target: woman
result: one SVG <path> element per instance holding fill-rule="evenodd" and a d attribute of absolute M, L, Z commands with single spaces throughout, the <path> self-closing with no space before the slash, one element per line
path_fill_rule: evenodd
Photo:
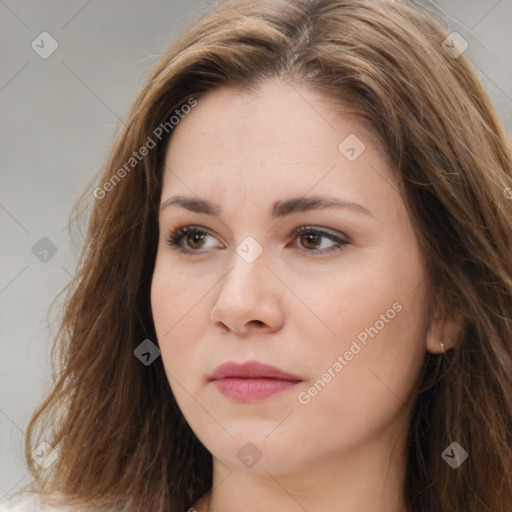
<path fill-rule="evenodd" d="M 254 1 L 231 0 L 204 16 L 159 60 L 138 97 L 113 148 L 100 183 L 96 187 L 87 238 L 58 337 L 62 363 L 54 388 L 33 416 L 27 432 L 26 459 L 35 479 L 21 511 L 38 502 L 56 508 L 139 511 L 283 510 L 397 512 L 503 512 L 512 510 L 512 210 L 511 197 L 512 155 L 503 127 L 470 66 L 438 24 L 409 2 L 393 0 Z"/>

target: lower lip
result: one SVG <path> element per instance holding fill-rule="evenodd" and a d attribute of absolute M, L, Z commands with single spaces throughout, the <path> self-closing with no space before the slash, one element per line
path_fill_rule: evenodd
<path fill-rule="evenodd" d="M 244 378 L 225 378 L 212 381 L 220 392 L 226 396 L 235 400 L 245 402 L 249 402 L 267 398 L 282 392 L 288 390 L 301 381 L 292 381 L 279 379 L 265 378 L 252 379 Z"/>

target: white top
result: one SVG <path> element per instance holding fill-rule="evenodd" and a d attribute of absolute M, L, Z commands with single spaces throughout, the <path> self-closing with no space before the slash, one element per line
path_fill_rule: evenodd
<path fill-rule="evenodd" d="M 72 510 L 71 508 L 67 507 L 64 508 L 51 506 L 42 502 L 39 494 L 35 493 L 21 495 L 13 497 L 11 500 L 0 502 L 0 512 L 68 512 Z"/>

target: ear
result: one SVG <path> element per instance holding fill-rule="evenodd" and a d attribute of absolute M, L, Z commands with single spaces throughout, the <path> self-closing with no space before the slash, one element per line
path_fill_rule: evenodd
<path fill-rule="evenodd" d="M 462 332 L 463 324 L 463 319 L 461 314 L 454 314 L 449 318 L 440 318 L 437 312 L 434 312 L 433 318 L 426 337 L 426 347 L 429 352 L 436 354 L 442 353 L 441 342 L 443 343 L 444 348 L 444 352 L 456 346 Z"/>

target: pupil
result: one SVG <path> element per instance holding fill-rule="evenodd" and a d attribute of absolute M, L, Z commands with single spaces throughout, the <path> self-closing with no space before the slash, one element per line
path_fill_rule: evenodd
<path fill-rule="evenodd" d="M 316 246 L 315 241 L 319 235 L 314 234 L 310 233 L 311 234 L 307 234 L 303 236 L 308 240 L 306 244 L 310 243 Z"/>
<path fill-rule="evenodd" d="M 202 234 L 196 233 L 191 235 L 193 241 L 192 244 L 193 245 L 196 243 L 200 244 L 201 240 L 203 236 Z"/>

